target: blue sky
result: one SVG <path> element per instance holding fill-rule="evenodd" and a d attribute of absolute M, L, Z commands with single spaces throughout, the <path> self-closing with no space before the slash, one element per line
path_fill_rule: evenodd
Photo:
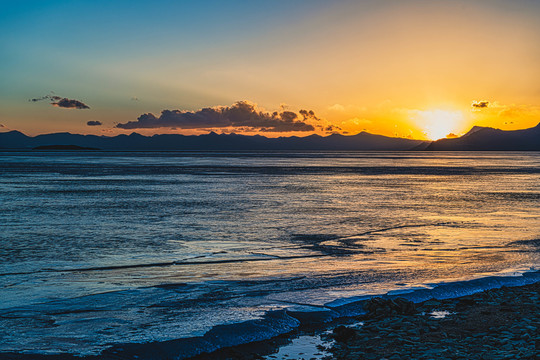
<path fill-rule="evenodd" d="M 512 124 L 523 127 L 530 125 L 538 114 L 540 43 L 540 2 L 527 0 L 513 1 L 486 0 L 470 1 L 417 0 L 367 1 L 198 1 L 46 1 L 2 2 L 0 52 L 0 122 L 7 129 L 17 129 L 30 133 L 61 131 L 100 133 L 119 132 L 114 124 L 133 121 L 146 112 L 158 116 L 162 110 L 195 111 L 203 107 L 230 106 L 236 101 L 248 100 L 269 111 L 279 110 L 282 105 L 291 110 L 312 109 L 326 122 L 351 132 L 364 130 L 395 135 L 421 135 L 423 125 L 413 117 L 416 111 L 447 112 L 464 112 L 461 127 L 469 126 L 472 121 L 490 123 L 500 127 L 511 123 L 508 118 L 494 120 L 495 111 L 522 111 Z M 58 96 L 79 100 L 89 105 L 87 110 L 67 110 L 28 100 L 46 95 L 52 91 Z M 493 112 L 469 113 L 471 101 L 489 100 Z M 105 127 L 87 128 L 86 121 L 101 121 Z"/>

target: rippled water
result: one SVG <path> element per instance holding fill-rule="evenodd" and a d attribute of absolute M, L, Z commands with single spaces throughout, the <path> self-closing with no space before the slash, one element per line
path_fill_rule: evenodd
<path fill-rule="evenodd" d="M 268 311 L 302 304 L 323 305 L 337 299 L 455 280 L 464 280 L 502 272 L 521 271 L 539 266 L 538 243 L 540 236 L 540 153 L 212 153 L 2 152 L 0 160 L 0 351 L 97 353 L 115 343 L 161 341 L 202 335 L 214 326 L 259 318 Z"/>

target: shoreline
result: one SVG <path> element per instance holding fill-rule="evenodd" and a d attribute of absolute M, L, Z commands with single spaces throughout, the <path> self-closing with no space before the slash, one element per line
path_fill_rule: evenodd
<path fill-rule="evenodd" d="M 326 320 L 301 322 L 298 328 L 269 339 L 223 348 L 210 352 L 202 352 L 193 357 L 179 355 L 181 359 L 199 360 L 206 359 L 212 360 L 237 359 L 243 360 L 260 359 L 276 359 L 275 354 L 301 337 L 318 338 L 318 354 L 331 354 L 326 357 L 308 357 L 304 359 L 340 359 L 359 358 L 372 359 L 431 358 L 444 359 L 444 354 L 450 354 L 448 358 L 483 359 L 488 353 L 490 360 L 509 358 L 536 359 L 540 356 L 540 339 L 538 325 L 540 321 L 540 280 L 525 285 L 512 283 L 467 295 L 443 299 L 435 299 L 436 295 L 427 297 L 422 293 L 389 294 L 340 305 L 345 311 L 342 317 Z M 157 359 L 156 352 L 173 356 L 183 339 L 171 341 L 172 348 L 161 352 L 159 343 L 139 344 L 119 344 L 114 346 L 118 351 L 105 350 L 101 355 L 79 356 L 72 354 L 0 353 L 0 360 L 97 359 L 115 359 L 122 358 Z M 356 309 L 361 308 L 362 312 L 349 316 L 345 314 L 351 305 Z M 474 357 L 479 348 L 483 349 L 480 357 Z M 485 347 L 478 345 L 479 340 L 485 343 Z M 441 318 L 431 317 L 432 312 Z"/>
<path fill-rule="evenodd" d="M 352 328 L 340 327 L 335 328 L 332 336 L 336 341 L 331 351 L 335 359 L 361 358 L 366 359 L 433 359 L 538 359 L 540 355 L 540 281 L 529 285 L 513 287 L 503 287 L 453 299 L 439 300 L 428 300 L 411 307 L 411 303 L 394 304 L 390 301 L 371 301 L 372 308 L 363 318 L 364 326 Z"/>
<path fill-rule="evenodd" d="M 366 301 L 367 314 L 342 319 L 314 328 L 306 327 L 269 340 L 227 348 L 193 357 L 188 360 L 214 360 L 237 359 L 241 360 L 274 359 L 280 348 L 290 345 L 292 341 L 303 336 L 319 336 L 323 345 L 318 345 L 319 354 L 330 354 L 316 359 L 386 359 L 390 360 L 405 359 L 540 359 L 540 281 L 528 285 L 504 286 L 468 295 L 441 300 L 431 299 L 415 304 L 398 296 L 375 297 Z M 307 360 L 315 357 L 297 357 Z"/>

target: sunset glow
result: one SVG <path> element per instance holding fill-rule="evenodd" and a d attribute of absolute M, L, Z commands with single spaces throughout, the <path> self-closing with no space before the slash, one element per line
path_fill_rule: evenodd
<path fill-rule="evenodd" d="M 316 359 L 533 359 L 540 341 L 537 325 L 540 321 L 540 245 L 540 0 L 227 0 L 114 0 L 2 1 L 0 18 L 0 164 L 0 360 L 67 359 Z"/>
<path fill-rule="evenodd" d="M 426 136 L 429 140 L 437 140 L 446 137 L 451 134 L 455 135 L 459 134 L 462 129 L 464 119 L 462 113 L 458 111 L 434 110 L 429 110 L 425 111 L 419 111 L 416 119 L 414 119 L 421 128 L 424 129 Z"/>
<path fill-rule="evenodd" d="M 39 11 L 30 11 L 32 1 L 4 7 L 0 27 L 10 35 L 0 40 L 4 56 L 0 57 L 0 69 L 10 69 L 3 73 L 0 94 L 0 131 L 18 130 L 30 135 L 51 132 L 67 132 L 108 136 L 136 132 L 146 135 L 163 133 L 202 134 L 212 131 L 263 135 L 268 137 L 341 134 L 350 135 L 364 131 L 389 136 L 430 139 L 462 134 L 475 124 L 511 130 L 535 126 L 540 118 L 538 86 L 540 79 L 540 3 L 528 1 L 384 1 L 328 2 L 309 1 L 254 3 L 186 2 L 130 2 L 127 14 L 123 2 L 85 2 L 83 11 L 73 2 L 62 2 L 66 6 L 35 3 Z M 199 122 L 172 119 L 179 114 L 233 106 L 238 102 L 248 102 L 269 115 L 286 111 L 296 114 L 295 126 L 276 126 L 235 119 L 217 122 L 207 120 Z M 314 115 L 305 121 L 299 110 L 312 111 Z M 62 41 L 50 41 L 52 34 L 62 34 Z M 159 23 L 149 29 L 140 24 Z"/>

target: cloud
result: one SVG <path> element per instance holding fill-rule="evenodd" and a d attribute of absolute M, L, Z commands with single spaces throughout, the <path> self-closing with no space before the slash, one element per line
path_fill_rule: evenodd
<path fill-rule="evenodd" d="M 78 100 L 65 98 L 65 97 L 58 96 L 53 94 L 54 95 L 46 95 L 42 97 L 38 98 L 28 99 L 32 102 L 36 102 L 44 100 L 48 100 L 52 106 L 63 108 L 74 109 L 90 109 L 90 107 L 82 102 Z"/>
<path fill-rule="evenodd" d="M 80 101 L 72 99 L 63 98 L 55 102 L 53 102 L 50 104 L 56 107 L 66 108 L 75 109 L 89 109 L 90 107 Z"/>
<path fill-rule="evenodd" d="M 471 107 L 472 105 L 473 109 L 478 109 L 487 108 L 489 106 L 489 102 L 487 101 L 473 101 Z"/>
<path fill-rule="evenodd" d="M 138 117 L 137 121 L 130 121 L 126 123 L 120 123 L 116 125 L 117 128 L 128 129 L 175 127 L 179 129 L 193 129 L 226 128 L 230 127 L 256 129 L 265 132 L 313 131 L 315 130 L 314 126 L 307 121 L 319 121 L 312 110 L 299 110 L 302 120 L 297 113 L 290 111 L 272 112 L 272 113 L 259 109 L 256 104 L 246 101 L 239 101 L 230 106 L 221 106 L 201 109 L 195 112 L 179 110 L 163 110 L 158 118 L 152 113 L 144 114 Z"/>
<path fill-rule="evenodd" d="M 374 122 L 371 120 L 363 118 L 359 118 L 355 117 L 341 122 L 341 125 L 344 126 L 354 125 L 355 126 L 366 125 L 370 125 Z"/>
<path fill-rule="evenodd" d="M 0 123 L 0 128 L 5 128 L 5 125 L 1 124 Z"/>
<path fill-rule="evenodd" d="M 502 118 L 516 119 L 521 118 L 530 118 L 537 119 L 540 115 L 540 107 L 536 106 L 526 105 L 518 105 L 514 104 L 510 105 L 503 105 L 497 104 L 493 107 L 498 111 L 498 116 Z"/>
<path fill-rule="evenodd" d="M 345 111 L 345 107 L 342 105 L 337 103 L 333 105 L 329 107 L 328 106 L 328 110 L 336 111 L 340 112 L 344 112 Z"/>
<path fill-rule="evenodd" d="M 342 104 L 337 103 L 333 105 L 328 107 L 327 106 L 327 110 L 334 112 L 339 113 L 355 114 L 365 112 L 368 110 L 366 107 L 349 104 L 344 105 Z"/>
<path fill-rule="evenodd" d="M 311 110 L 306 110 L 300 109 L 302 110 L 299 110 L 300 115 L 302 115 L 303 119 L 303 121 L 309 120 L 320 121 L 321 119 L 317 117 L 313 111 Z"/>
<path fill-rule="evenodd" d="M 323 129 L 325 130 L 323 131 L 328 132 L 337 132 L 343 130 L 339 127 L 334 125 L 329 125 Z"/>
<path fill-rule="evenodd" d="M 102 124 L 102 122 L 98 121 L 90 120 L 92 121 L 88 121 L 87 124 L 89 126 L 101 126 Z"/>
<path fill-rule="evenodd" d="M 56 98 L 60 99 L 62 98 L 54 95 L 45 95 L 45 96 L 37 98 L 29 99 L 29 101 L 34 102 L 36 102 L 44 100 L 56 100 Z"/>
<path fill-rule="evenodd" d="M 528 104 L 503 104 L 496 101 L 477 101 L 472 103 L 472 110 L 478 116 L 493 117 L 497 117 L 508 122 L 516 120 L 526 121 L 529 120 L 536 121 L 540 116 L 540 106 Z M 480 104 L 484 107 L 474 107 L 475 104 Z M 482 104 L 487 102 L 487 105 Z"/>

